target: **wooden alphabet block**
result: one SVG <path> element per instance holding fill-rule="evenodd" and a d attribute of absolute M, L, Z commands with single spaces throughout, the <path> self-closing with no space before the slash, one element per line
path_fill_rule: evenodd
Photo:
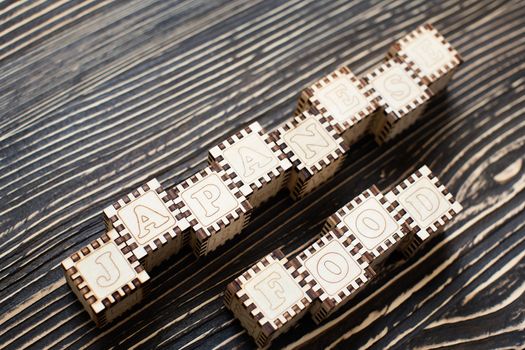
<path fill-rule="evenodd" d="M 411 67 L 409 63 L 395 56 L 381 65 L 365 76 L 365 80 L 372 86 L 377 94 L 379 104 L 381 108 L 377 115 L 371 130 L 375 137 L 377 143 L 381 144 L 393 138 L 414 123 L 421 115 L 427 102 L 432 96 L 430 89 L 425 85 L 417 74 Z"/>
<path fill-rule="evenodd" d="M 177 253 L 187 239 L 189 224 L 156 179 L 153 179 L 122 198 L 112 205 L 104 209 L 104 217 L 108 230 L 114 228 L 132 250 L 143 266 L 149 272 L 163 261 Z"/>
<path fill-rule="evenodd" d="M 293 164 L 288 187 L 293 199 L 300 199 L 327 180 L 338 170 L 344 159 L 348 148 L 344 141 L 327 121 L 326 117 L 320 115 L 313 111 L 306 111 L 276 130 L 273 134 L 277 143 Z"/>
<path fill-rule="evenodd" d="M 240 185 L 246 185 L 252 188 L 252 193 L 248 198 L 251 205 L 255 208 L 278 193 L 287 183 L 289 172 L 292 166 L 291 162 L 268 134 L 265 134 L 259 123 L 255 122 L 230 137 L 209 151 L 208 160 L 211 165 L 215 161 L 225 170 L 228 175 L 235 177 L 239 180 Z"/>
<path fill-rule="evenodd" d="M 115 230 L 111 230 L 85 247 L 73 254 L 62 262 L 62 266 L 67 282 L 97 326 L 101 327 L 114 320 L 142 299 L 143 295 L 143 286 L 149 280 L 149 276 L 132 252 Z"/>
<path fill-rule="evenodd" d="M 253 208 L 246 198 L 251 194 L 251 188 L 246 185 L 238 186 L 238 179 L 227 174 L 216 162 L 179 184 L 169 192 L 176 206 L 188 221 L 190 225 L 190 244 L 196 256 L 203 256 L 214 250 L 239 233 L 248 224 Z"/>
<path fill-rule="evenodd" d="M 413 67 L 416 71 L 423 79 L 425 83 L 429 85 L 431 91 L 435 94 L 444 89 L 463 60 L 458 53 L 434 27 L 430 23 L 426 23 L 393 44 L 388 53 L 387 57 L 389 58 L 397 56 L 413 63 Z"/>
<path fill-rule="evenodd" d="M 314 292 L 319 295 L 314 301 L 310 310 L 315 322 L 319 323 L 342 306 L 349 300 L 369 281 L 376 275 L 370 264 L 371 258 L 367 255 L 363 255 L 360 246 L 360 242 L 353 237 L 345 236 L 342 230 L 335 228 L 327 233 L 296 257 L 299 264 L 298 272 L 306 276 L 306 281 L 312 284 Z"/>
<path fill-rule="evenodd" d="M 411 237 L 403 251 L 405 255 L 409 256 L 433 235 L 441 232 L 446 224 L 462 210 L 462 206 L 439 180 L 430 170 L 427 166 L 423 166 L 418 170 L 385 195 L 390 202 L 395 204 L 399 203 L 413 220 Z"/>
<path fill-rule="evenodd" d="M 287 260 L 283 253 L 278 249 L 266 256 L 227 286 L 224 299 L 226 305 L 240 321 L 247 331 L 255 340 L 256 344 L 260 347 L 267 347 L 272 340 L 289 329 L 296 321 L 302 317 L 316 296 L 311 287 L 305 280 L 305 276 L 297 271 L 297 262 Z"/>
<path fill-rule="evenodd" d="M 344 139 L 347 145 L 351 145 L 357 141 L 368 132 L 370 124 L 378 108 L 377 97 L 372 88 L 362 79 L 358 78 L 351 72 L 349 68 L 343 66 L 337 70 L 321 79 L 314 84 L 303 90 L 299 99 L 296 111 L 296 116 L 304 111 L 309 110 L 312 106 L 325 116 L 328 121 Z"/>

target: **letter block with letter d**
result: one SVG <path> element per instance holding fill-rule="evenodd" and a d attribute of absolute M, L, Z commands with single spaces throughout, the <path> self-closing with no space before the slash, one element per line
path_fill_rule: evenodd
<path fill-rule="evenodd" d="M 149 276 L 122 238 L 118 236 L 116 230 L 111 230 L 85 247 L 76 252 L 62 262 L 62 266 L 67 282 L 94 322 L 101 327 L 111 322 L 133 306 L 141 301 L 143 296 L 145 283 L 149 281 Z"/>
<path fill-rule="evenodd" d="M 282 188 L 286 186 L 290 170 L 292 166 L 291 162 L 268 134 L 265 134 L 262 128 L 258 122 L 254 122 L 225 140 L 210 150 L 208 157 L 209 164 L 216 162 L 224 169 L 229 176 L 236 177 L 241 185 L 249 185 L 253 191 L 248 198 L 251 205 L 255 208 L 270 198 L 276 195 Z"/>

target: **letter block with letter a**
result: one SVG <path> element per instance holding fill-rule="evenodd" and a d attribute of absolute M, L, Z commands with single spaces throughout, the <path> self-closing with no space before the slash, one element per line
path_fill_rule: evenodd
<path fill-rule="evenodd" d="M 268 134 L 265 134 L 259 123 L 255 122 L 231 136 L 210 150 L 208 157 L 209 164 L 216 162 L 231 176 L 237 177 L 241 185 L 246 185 L 250 186 L 253 192 L 248 198 L 251 205 L 255 208 L 278 193 L 282 188 L 286 186 L 289 172 L 292 166 L 291 162 Z"/>
<path fill-rule="evenodd" d="M 101 327 L 111 322 L 133 306 L 141 301 L 144 293 L 144 288 L 149 280 L 149 276 L 130 249 L 115 230 L 111 230 L 86 246 L 73 254 L 61 263 L 67 282 L 90 316 L 97 326 Z"/>
<path fill-rule="evenodd" d="M 411 63 L 398 57 L 395 57 L 382 64 L 363 78 L 373 87 L 377 95 L 380 107 L 375 120 L 371 128 L 372 133 L 375 135 L 375 140 L 380 144 L 390 140 L 399 134 L 411 125 L 422 115 L 427 103 L 432 96 L 432 93 L 428 87 L 411 67 Z"/>
<path fill-rule="evenodd" d="M 214 250 L 242 231 L 249 221 L 253 208 L 246 198 L 253 192 L 248 185 L 240 185 L 239 181 L 235 174 L 229 174 L 216 163 L 212 164 L 184 181 L 169 191 L 170 196 L 190 225 L 190 244 L 196 256 L 203 256 Z"/>
<path fill-rule="evenodd" d="M 387 54 L 387 58 L 396 57 L 401 57 L 413 63 L 413 67 L 429 86 L 431 91 L 435 94 L 444 89 L 463 60 L 458 53 L 434 27 L 430 23 L 426 23 L 413 31 L 394 43 Z"/>
<path fill-rule="evenodd" d="M 412 222 L 411 218 L 403 208 L 396 202 L 390 202 L 381 193 L 375 185 L 360 194 L 328 218 L 323 231 L 326 232 L 336 227 L 341 230 L 347 236 L 360 243 L 357 246 L 362 255 L 369 254 L 371 257 L 371 263 L 372 267 L 377 268 L 384 260 L 389 255 L 401 244 L 409 239 L 412 228 Z"/>
<path fill-rule="evenodd" d="M 299 319 L 304 315 L 311 303 L 317 296 L 313 291 L 311 286 L 305 279 L 305 275 L 297 271 L 297 260 L 288 261 L 280 250 L 277 250 L 266 256 L 227 286 L 224 299 L 226 305 L 240 321 L 259 347 L 265 347 L 275 338 L 286 331 Z"/>
<path fill-rule="evenodd" d="M 313 284 L 313 289 L 319 296 L 313 303 L 310 311 L 315 322 L 319 323 L 342 306 L 358 292 L 376 275 L 370 264 L 372 257 L 368 254 L 363 254 L 359 241 L 353 237 L 345 236 L 342 230 L 334 228 L 325 234 L 296 257 L 299 264 L 298 272 L 307 276 L 306 281 Z"/>
<path fill-rule="evenodd" d="M 148 272 L 165 260 L 177 253 L 182 247 L 188 236 L 189 224 L 156 179 L 153 179 L 122 198 L 112 205 L 104 209 L 104 217 L 108 230 L 114 228 L 132 250 Z"/>
<path fill-rule="evenodd" d="M 340 167 L 346 155 L 348 148 L 343 139 L 329 123 L 326 118 L 313 109 L 304 112 L 272 133 L 277 143 L 293 164 L 288 185 L 291 195 L 295 199 L 300 199 L 331 177 Z"/>
<path fill-rule="evenodd" d="M 357 141 L 369 131 L 369 127 L 379 106 L 376 95 L 371 86 L 366 83 L 363 79 L 358 78 L 351 72 L 349 68 L 343 66 L 305 89 L 301 93 L 295 114 L 298 115 L 304 111 L 309 110 L 312 106 L 327 118 L 328 122 L 332 125 L 343 138 L 347 145 L 351 145 Z"/>
<path fill-rule="evenodd" d="M 429 241 L 430 237 L 439 233 L 444 229 L 445 225 L 455 217 L 462 209 L 461 205 L 440 181 L 430 170 L 427 166 L 423 166 L 385 195 L 390 202 L 401 205 L 411 217 L 414 222 L 410 239 L 404 247 L 403 252 L 406 256 L 410 256 L 423 244 Z"/>

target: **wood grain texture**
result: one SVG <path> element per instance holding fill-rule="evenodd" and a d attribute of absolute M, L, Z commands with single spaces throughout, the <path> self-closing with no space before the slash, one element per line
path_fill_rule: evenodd
<path fill-rule="evenodd" d="M 255 1 L 37 1 L 3 1 L 0 9 L 0 347 L 12 349 L 83 348 L 166 348 L 243 349 L 255 346 L 221 301 L 226 284 L 264 255 L 277 248 L 292 256 L 314 240 L 327 216 L 373 183 L 386 190 L 425 163 L 443 180 L 465 208 L 448 230 L 407 262 L 393 255 L 383 272 L 365 291 L 318 328 L 307 318 L 275 342 L 274 347 L 358 349 L 496 349 L 523 348 L 525 343 L 525 115 L 525 3 L 517 0 L 465 1 L 454 0 L 434 1 Z M 196 260 L 187 249 L 152 274 L 153 286 L 147 300 L 122 320 L 105 329 L 97 329 L 65 283 L 58 264 L 65 256 L 103 234 L 102 209 L 150 178 L 157 177 L 167 189 L 204 166 L 208 149 L 226 136 L 255 120 L 270 130 L 291 116 L 301 88 L 345 63 L 359 75 L 376 63 L 386 52 L 393 39 L 429 19 L 466 58 L 445 94 L 436 97 L 423 119 L 394 141 L 378 148 L 369 137 L 352 148 L 340 172 L 330 182 L 298 203 L 283 195 L 256 211 L 246 232 L 206 258 Z"/>

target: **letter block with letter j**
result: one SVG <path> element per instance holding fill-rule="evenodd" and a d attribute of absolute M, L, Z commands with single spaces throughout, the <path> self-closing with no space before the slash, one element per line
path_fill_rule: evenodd
<path fill-rule="evenodd" d="M 209 164 L 216 162 L 225 170 L 228 175 L 236 177 L 240 182 L 241 185 L 249 185 L 253 191 L 248 198 L 251 205 L 255 208 L 278 193 L 281 189 L 287 185 L 288 175 L 292 165 L 290 161 L 269 135 L 264 133 L 262 128 L 258 122 L 254 122 L 225 140 L 210 150 L 208 157 Z"/>
<path fill-rule="evenodd" d="M 67 282 L 94 322 L 101 327 L 114 320 L 143 299 L 144 284 L 148 282 L 149 276 L 122 238 L 118 236 L 116 230 L 111 230 L 85 247 L 76 252 L 62 262 L 62 266 Z"/>

